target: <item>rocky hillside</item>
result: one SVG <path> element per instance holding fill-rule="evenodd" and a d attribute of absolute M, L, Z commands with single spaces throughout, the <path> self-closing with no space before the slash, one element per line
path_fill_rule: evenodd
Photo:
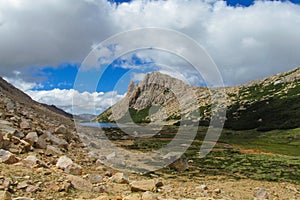
<path fill-rule="evenodd" d="M 179 80 L 157 72 L 147 74 L 143 81 L 135 85 L 133 82 L 130 83 L 127 94 L 122 100 L 97 117 L 97 121 L 108 122 L 117 121 L 121 123 L 127 123 L 131 121 L 130 116 L 134 122 L 139 123 L 150 123 L 148 122 L 171 124 L 176 124 L 180 121 L 187 123 L 193 123 L 199 119 L 201 125 L 208 125 L 211 117 L 211 94 L 207 87 L 192 87 Z M 299 95 L 300 91 L 300 67 L 291 71 L 239 86 L 225 88 L 227 96 L 227 119 L 224 127 L 240 130 L 257 128 L 261 130 L 284 129 L 300 127 L 300 99 Z"/>

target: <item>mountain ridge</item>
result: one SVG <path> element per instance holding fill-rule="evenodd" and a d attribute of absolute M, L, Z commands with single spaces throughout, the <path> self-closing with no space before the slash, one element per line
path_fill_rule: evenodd
<path fill-rule="evenodd" d="M 134 84 L 132 80 L 128 87 L 128 91 L 126 95 L 123 99 L 101 114 L 96 119 L 97 121 L 108 122 L 117 121 L 121 123 L 127 123 L 132 118 L 134 122 L 141 123 L 159 122 L 166 124 L 177 124 L 181 121 L 188 123 L 192 123 L 199 120 L 201 125 L 208 125 L 211 117 L 211 91 L 206 87 L 193 87 L 179 80 L 158 72 L 153 72 L 146 75 L 144 79 L 140 83 Z M 295 119 L 300 117 L 300 108 L 298 103 L 300 90 L 300 67 L 287 72 L 281 73 L 262 79 L 253 81 L 243 85 L 230 87 L 224 87 L 227 97 L 226 101 L 227 107 L 227 119 L 224 127 L 239 130 L 257 128 L 263 130 L 294 128 L 300 126 L 300 121 Z M 282 122 L 275 120 L 278 125 L 271 125 L 271 119 L 274 120 L 274 116 L 268 116 L 268 112 L 273 114 L 276 109 L 278 112 L 275 116 L 281 117 Z M 196 98 L 196 103 L 190 104 L 192 98 Z M 193 115 L 196 111 L 200 113 L 200 117 Z M 152 109 L 152 114 L 148 116 L 148 112 Z M 183 102 L 178 103 L 178 99 Z M 260 112 L 264 109 L 264 113 Z"/>

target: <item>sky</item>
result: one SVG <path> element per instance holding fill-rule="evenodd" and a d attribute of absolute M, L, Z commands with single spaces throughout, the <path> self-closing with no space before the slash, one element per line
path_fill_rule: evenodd
<path fill-rule="evenodd" d="M 205 74 L 199 74 L 187 59 L 173 53 L 182 50 L 181 42 L 170 36 L 174 41 L 175 47 L 169 51 L 154 48 L 140 49 L 115 58 L 116 53 L 125 47 L 116 43 L 103 46 L 98 45 L 117 34 L 136 29 L 151 27 L 176 31 L 190 38 L 205 50 L 217 67 L 225 85 L 237 85 L 289 70 L 300 66 L 300 0 L 282 1 L 274 1 L 230 0 L 226 1 L 208 0 L 134 0 L 130 1 L 84 0 L 77 1 L 69 0 L 45 0 L 41 1 L 27 0 L 0 0 L 0 75 L 39 102 L 55 105 L 71 113 L 88 113 L 99 114 L 125 96 L 130 79 L 136 82 L 141 81 L 147 72 L 158 71 L 180 79 L 194 86 L 206 85 Z M 128 48 L 132 48 L 142 40 L 147 34 L 128 38 Z M 150 44 L 158 41 L 163 44 L 158 34 L 147 38 Z M 94 51 L 98 51 L 98 57 L 92 57 L 90 53 Z"/>

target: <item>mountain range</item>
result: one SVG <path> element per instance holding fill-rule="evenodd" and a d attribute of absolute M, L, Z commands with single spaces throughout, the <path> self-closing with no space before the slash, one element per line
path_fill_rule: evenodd
<path fill-rule="evenodd" d="M 158 72 L 153 72 L 146 75 L 144 79 L 139 83 L 130 82 L 126 96 L 120 101 L 98 116 L 96 120 L 100 122 L 112 122 L 117 121 L 121 123 L 157 123 L 169 125 L 178 125 L 179 123 L 192 124 L 209 125 L 212 114 L 212 97 L 211 88 L 190 86 L 182 81 Z M 255 129 L 263 131 L 277 129 L 287 129 L 300 127 L 300 67 L 293 70 L 242 85 L 230 87 L 218 88 L 225 91 L 227 108 L 225 124 L 225 128 L 236 130 L 244 130 Z"/>

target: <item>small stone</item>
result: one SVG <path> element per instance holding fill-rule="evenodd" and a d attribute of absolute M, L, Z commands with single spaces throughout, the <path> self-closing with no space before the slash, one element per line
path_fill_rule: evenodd
<path fill-rule="evenodd" d="M 5 178 L 2 184 L 2 185 L 4 188 L 5 189 L 9 189 L 10 185 L 11 187 L 12 182 L 11 178 Z"/>
<path fill-rule="evenodd" d="M 55 129 L 55 133 L 58 134 L 62 134 L 63 135 L 67 134 L 68 130 L 67 129 L 64 125 L 61 125 Z"/>
<path fill-rule="evenodd" d="M 24 139 L 26 141 L 33 146 L 34 144 L 38 142 L 38 134 L 35 132 L 31 132 L 27 134 Z"/>
<path fill-rule="evenodd" d="M 41 136 L 37 139 L 39 140 L 36 142 L 36 147 L 42 149 L 46 149 L 47 147 L 47 143 L 45 139 Z"/>
<path fill-rule="evenodd" d="M 106 171 L 105 174 L 105 176 L 110 177 L 113 175 L 111 171 Z"/>
<path fill-rule="evenodd" d="M 20 124 L 20 128 L 26 130 L 27 130 L 31 128 L 30 122 L 27 120 L 25 120 L 23 119 Z"/>
<path fill-rule="evenodd" d="M 11 200 L 12 199 L 11 194 L 7 191 L 0 191 L 0 200 Z"/>
<path fill-rule="evenodd" d="M 222 193 L 221 192 L 221 190 L 220 189 L 217 189 L 213 190 L 213 193 L 218 194 Z"/>
<path fill-rule="evenodd" d="M 0 150 L 0 162 L 7 164 L 14 164 L 18 162 L 19 162 L 19 160 L 15 155 L 8 151 L 1 149 Z"/>
<path fill-rule="evenodd" d="M 66 173 L 74 175 L 82 175 L 82 167 L 79 165 L 75 163 L 71 163 L 73 164 L 68 165 L 64 170 Z"/>
<path fill-rule="evenodd" d="M 58 160 L 56 166 L 57 167 L 61 169 L 66 169 L 68 166 L 73 164 L 73 161 L 69 158 L 66 156 L 61 156 Z"/>
<path fill-rule="evenodd" d="M 26 188 L 26 192 L 30 193 L 34 193 L 38 191 L 39 189 L 39 187 L 33 185 L 30 185 Z"/>
<path fill-rule="evenodd" d="M 62 185 L 59 189 L 59 192 L 66 191 L 64 192 L 68 192 L 71 187 L 71 183 L 67 181 L 64 181 Z"/>
<path fill-rule="evenodd" d="M 93 184 L 96 184 L 104 182 L 103 181 L 103 180 L 102 176 L 95 174 L 89 174 L 88 177 L 89 181 Z"/>
<path fill-rule="evenodd" d="M 103 185 L 101 185 L 93 187 L 93 192 L 103 193 L 107 192 L 107 188 Z"/>
<path fill-rule="evenodd" d="M 20 189 L 26 189 L 28 186 L 28 182 L 27 181 L 23 181 L 23 182 L 18 183 L 17 188 Z"/>
<path fill-rule="evenodd" d="M 254 199 L 257 200 L 267 200 L 268 198 L 268 194 L 266 190 L 267 189 L 262 188 L 258 189 L 258 190 L 254 195 Z"/>
<path fill-rule="evenodd" d="M 110 179 L 114 182 L 121 184 L 125 184 L 129 183 L 129 179 L 128 176 L 122 173 L 117 173 L 113 175 Z"/>
<path fill-rule="evenodd" d="M 135 194 L 131 194 L 123 198 L 123 200 L 141 200 L 142 199 L 140 194 L 138 193 L 133 193 Z"/>
<path fill-rule="evenodd" d="M 94 199 L 91 200 L 110 200 L 109 196 L 105 195 L 104 196 L 100 196 Z"/>
<path fill-rule="evenodd" d="M 87 191 L 91 192 L 93 189 L 93 185 L 89 182 L 79 177 L 72 175 L 68 175 L 67 178 L 71 183 L 71 184 L 75 189 L 83 191 Z"/>
<path fill-rule="evenodd" d="M 157 196 L 151 192 L 147 191 L 148 192 L 144 192 L 142 195 L 142 200 L 158 200 Z"/>
<path fill-rule="evenodd" d="M 51 156 L 56 155 L 63 155 L 63 152 L 57 147 L 50 145 L 48 145 L 45 152 L 45 155 L 49 156 L 53 155 Z"/>
<path fill-rule="evenodd" d="M 151 191 L 155 192 L 157 189 L 157 187 L 161 187 L 163 184 L 161 180 L 153 179 L 149 180 L 135 181 L 134 181 L 130 183 L 131 191 L 133 192 L 137 192 L 141 191 L 142 192 Z"/>
<path fill-rule="evenodd" d="M 38 161 L 37 157 L 32 155 L 28 156 L 21 162 L 26 166 L 29 167 L 33 167 L 37 165 Z"/>

